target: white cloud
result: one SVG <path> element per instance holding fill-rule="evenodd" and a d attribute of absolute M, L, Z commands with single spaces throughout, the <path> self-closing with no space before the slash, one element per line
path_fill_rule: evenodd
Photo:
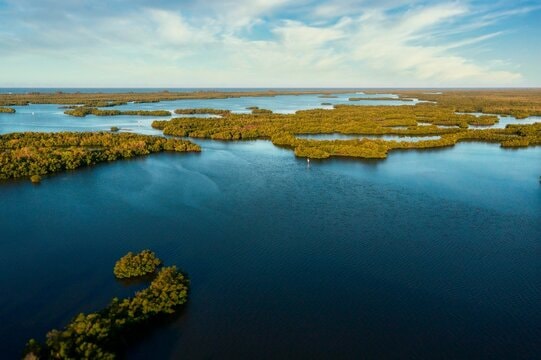
<path fill-rule="evenodd" d="M 315 6 L 310 0 L 199 0 L 186 10 L 142 7 L 127 12 L 121 17 L 107 14 L 88 18 L 76 12 L 67 12 L 60 17 L 64 20 L 51 23 L 40 19 L 40 13 L 24 20 L 25 25 L 0 26 L 0 49 L 13 58 L 47 59 L 52 62 L 58 55 L 75 68 L 79 66 L 102 73 L 113 72 L 117 87 L 121 85 L 122 79 L 139 80 L 147 85 L 178 86 L 420 86 L 449 85 L 453 86 L 512 85 L 520 83 L 521 75 L 512 69 L 518 68 L 496 59 L 486 63 L 478 63 L 461 54 L 462 48 L 485 42 L 500 35 L 502 31 L 470 34 L 469 29 L 482 27 L 506 16 L 514 16 L 527 10 L 511 10 L 480 13 L 463 2 L 423 5 L 417 3 L 399 11 L 395 8 L 403 3 L 396 0 L 331 0 Z M 283 9 L 304 9 L 307 15 L 293 20 L 281 13 Z M 266 35 L 256 39 L 250 35 L 255 25 L 266 28 Z"/>
<path fill-rule="evenodd" d="M 458 43 L 442 44 L 437 46 L 420 44 L 419 39 L 430 38 L 432 30 L 468 13 L 468 9 L 457 3 L 416 8 L 398 16 L 390 16 L 380 12 L 375 15 L 362 17 L 354 35 L 356 44 L 353 55 L 358 61 L 372 67 L 385 70 L 395 74 L 396 78 L 410 78 L 418 83 L 425 84 L 433 83 L 442 84 L 491 85 L 510 84 L 520 79 L 521 75 L 512 71 L 495 70 L 488 67 L 476 64 L 461 56 L 450 52 L 453 48 L 470 43 L 479 42 L 490 38 L 484 37 L 467 38 Z"/>

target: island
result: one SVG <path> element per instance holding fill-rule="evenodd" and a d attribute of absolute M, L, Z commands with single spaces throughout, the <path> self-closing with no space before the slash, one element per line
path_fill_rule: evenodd
<path fill-rule="evenodd" d="M 0 113 L 15 113 L 16 111 L 15 109 L 8 107 L 0 107 Z"/>
<path fill-rule="evenodd" d="M 535 146 L 541 144 L 541 124 L 510 125 L 503 129 L 490 128 L 486 129 L 473 128 L 473 126 L 496 124 L 500 119 L 495 115 L 477 115 L 458 112 L 462 107 L 436 104 L 431 102 L 422 102 L 415 105 L 391 106 L 375 106 L 335 105 L 333 109 L 315 109 L 298 111 L 294 114 L 280 114 L 254 109 L 251 114 L 224 113 L 222 118 L 212 120 L 190 117 L 152 122 L 152 126 L 167 135 L 172 136 L 227 140 L 270 139 L 274 145 L 292 148 L 296 156 L 312 158 L 348 157 L 384 159 L 391 150 L 424 149 L 452 146 L 461 141 L 499 142 L 502 147 L 516 147 Z M 298 138 L 298 134 L 335 134 L 359 135 L 359 139 L 345 140 L 319 140 Z M 430 138 L 415 142 L 378 139 L 372 137 L 385 135 L 406 136 L 439 136 L 438 140 Z M 535 102 L 527 111 L 534 114 L 541 110 L 541 102 Z M 515 107 L 507 112 L 525 111 Z M 465 94 L 463 102 L 468 102 L 471 98 Z M 362 138 L 368 134 L 373 138 Z"/>
<path fill-rule="evenodd" d="M 71 132 L 49 133 L 27 132 L 0 135 L 0 180 L 27 177 L 36 183 L 41 181 L 41 176 L 58 172 L 96 164 L 102 162 L 107 162 L 166 151 L 177 152 L 199 152 L 201 147 L 189 141 L 177 139 L 168 139 L 164 137 L 141 135 L 127 133 L 93 132 L 83 133 Z"/>
<path fill-rule="evenodd" d="M 161 264 L 161 260 L 156 257 L 155 253 L 149 250 L 143 250 L 142 252 L 135 254 L 129 252 L 115 263 L 113 271 L 115 276 L 120 279 L 124 279 L 144 276 L 150 274 L 154 273 Z"/>
<path fill-rule="evenodd" d="M 24 351 L 24 359 L 114 359 L 120 356 L 124 350 L 125 345 L 133 341 L 133 333 L 146 333 L 149 326 L 161 318 L 175 314 L 188 301 L 189 281 L 174 265 L 160 269 L 148 287 L 135 293 L 134 297 L 122 299 L 113 298 L 109 305 L 99 311 L 88 314 L 80 313 L 63 330 L 52 330 L 48 332 L 44 345 L 33 338 L 29 340 Z M 139 274 L 146 272 L 148 263 L 144 262 L 134 263 L 129 264 L 130 269 Z M 146 257 L 153 253 L 148 249 L 134 256 L 141 256 Z M 154 256 L 151 263 L 162 262 Z"/>

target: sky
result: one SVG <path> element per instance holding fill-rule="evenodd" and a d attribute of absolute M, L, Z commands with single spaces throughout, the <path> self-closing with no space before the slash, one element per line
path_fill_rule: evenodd
<path fill-rule="evenodd" d="M 0 87 L 500 87 L 541 87 L 541 1 L 503 0 L 405 1 L 389 0 L 118 0 L 0 0 Z"/>

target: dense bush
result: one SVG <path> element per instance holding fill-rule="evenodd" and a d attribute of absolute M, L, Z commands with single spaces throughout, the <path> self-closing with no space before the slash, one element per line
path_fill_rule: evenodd
<path fill-rule="evenodd" d="M 128 110 L 124 111 L 116 110 L 103 110 L 92 107 L 80 106 L 64 111 L 64 113 L 71 116 L 80 117 L 84 117 L 88 115 L 103 116 L 113 116 L 126 115 L 149 116 L 172 116 L 171 112 L 163 110 L 154 110 L 150 111 L 144 110 Z"/>
<path fill-rule="evenodd" d="M 441 106 L 449 107 L 458 112 L 478 112 L 488 114 L 510 115 L 520 119 L 530 116 L 541 116 L 541 89 L 502 89 L 480 90 L 446 90 L 448 89 L 436 93 L 428 91 L 412 90 L 404 90 L 388 91 L 403 96 L 414 97 L 421 100 L 434 102 Z M 365 91 L 368 93 L 372 91 Z"/>
<path fill-rule="evenodd" d="M 114 267 L 114 273 L 117 278 L 127 278 L 138 277 L 154 273 L 161 264 L 161 260 L 156 257 L 155 253 L 149 250 L 144 250 L 136 254 L 130 252 L 117 261 Z"/>
<path fill-rule="evenodd" d="M 27 105 L 30 103 L 35 104 L 52 104 L 75 105 L 83 105 L 87 107 L 105 107 L 125 104 L 129 102 L 140 103 L 152 103 L 164 101 L 191 99 L 220 99 L 244 97 L 264 97 L 282 95 L 297 95 L 312 94 L 317 95 L 329 93 L 328 92 L 319 90 L 255 90 L 251 91 L 240 91 L 236 92 L 222 91 L 204 91 L 182 92 L 165 91 L 144 93 L 140 92 L 112 93 L 80 93 L 76 92 L 72 93 L 67 92 L 57 93 L 44 93 L 36 92 L 24 94 L 0 94 L 0 106 Z M 353 90 L 333 90 L 333 93 L 347 93 Z"/>
<path fill-rule="evenodd" d="M 267 109 L 263 109 L 257 108 L 252 110 L 252 114 L 260 115 L 263 114 L 270 114 L 274 113 L 272 111 Z"/>
<path fill-rule="evenodd" d="M 366 100 L 375 101 L 373 100 L 382 101 L 394 100 L 407 101 L 412 101 L 415 99 L 409 98 L 402 98 L 384 97 L 351 97 L 347 100 L 352 101 L 361 101 Z"/>
<path fill-rule="evenodd" d="M 162 268 L 147 289 L 137 292 L 133 298 L 120 299 L 114 298 L 108 306 L 98 312 L 87 314 L 80 313 L 62 330 L 53 330 L 49 332 L 43 345 L 33 339 L 28 342 L 24 353 L 25 359 L 115 359 L 129 338 L 130 331 L 141 328 L 143 324 L 148 324 L 161 316 L 172 314 L 188 300 L 189 280 L 173 266 Z"/>
<path fill-rule="evenodd" d="M 64 132 L 58 133 L 41 133 L 27 132 L 0 135 L 0 179 L 27 177 L 34 175 L 43 175 L 95 164 L 101 162 L 119 160 L 157 152 L 168 151 L 183 152 L 200 151 L 200 147 L 188 141 L 154 136 L 139 135 L 126 133 L 114 134 L 107 132 L 81 133 Z"/>
<path fill-rule="evenodd" d="M 0 113 L 15 113 L 16 111 L 15 109 L 7 107 L 0 107 Z"/>
<path fill-rule="evenodd" d="M 468 129 L 469 125 L 490 125 L 499 121 L 497 116 L 479 116 L 455 113 L 454 108 L 425 103 L 412 106 L 368 106 L 336 105 L 333 110 L 313 109 L 290 114 L 274 114 L 263 111 L 258 114 L 232 114 L 210 122 L 204 119 L 190 118 L 176 118 L 169 121 L 154 121 L 152 127 L 163 130 L 166 135 L 223 140 L 270 139 L 274 144 L 293 148 L 297 156 L 317 158 L 325 158 L 333 156 L 343 156 L 369 158 L 385 158 L 390 150 L 397 149 L 419 149 L 451 146 L 460 141 L 468 140 L 498 142 L 505 146 L 521 146 L 541 144 L 541 136 L 538 130 L 541 125 L 530 125 L 510 126 L 505 129 L 490 129 L 478 130 Z M 313 140 L 297 138 L 295 134 L 324 134 L 326 133 L 340 133 L 345 134 L 418 136 L 439 135 L 440 139 L 415 142 L 388 141 L 380 139 L 328 140 Z M 452 127 L 439 127 L 438 125 L 450 126 Z"/>
<path fill-rule="evenodd" d="M 231 113 L 230 112 L 229 110 L 214 109 L 208 108 L 196 108 L 192 109 L 178 109 L 174 110 L 175 114 L 189 115 L 198 114 L 218 115 L 225 116 Z"/>

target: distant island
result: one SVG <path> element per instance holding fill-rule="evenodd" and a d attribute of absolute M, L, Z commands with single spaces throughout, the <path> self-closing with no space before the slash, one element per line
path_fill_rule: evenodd
<path fill-rule="evenodd" d="M 276 114 L 269 110 L 250 106 L 251 114 L 239 114 L 223 109 L 195 108 L 174 110 L 175 114 L 188 116 L 152 122 L 152 127 L 162 131 L 166 136 L 230 140 L 270 139 L 274 145 L 292 148 L 296 156 L 318 159 L 333 157 L 348 157 L 384 159 L 391 150 L 424 149 L 452 146 L 461 141 L 497 142 L 503 147 L 525 147 L 541 145 L 541 124 L 509 125 L 505 129 L 482 128 L 499 122 L 498 115 L 510 115 L 518 119 L 541 115 L 541 89 L 503 89 L 499 90 L 453 90 L 435 91 L 401 90 L 391 91 L 398 97 L 391 100 L 419 100 L 415 104 L 399 106 L 378 106 L 334 105 L 332 110 L 317 109 L 298 111 L 294 114 Z M 104 162 L 164 151 L 186 152 L 202 150 L 198 146 L 186 140 L 124 133 L 113 134 L 121 129 L 113 125 L 110 133 L 29 133 L 0 135 L 0 179 L 28 177 L 35 183 L 40 182 L 43 175 Z M 220 99 L 224 98 L 311 94 L 330 99 L 347 90 L 309 91 L 172 92 L 134 93 L 52 93 L 0 94 L 0 110 L 12 114 L 15 110 L 5 106 L 26 105 L 30 103 L 57 104 L 67 107 L 65 114 L 80 117 L 89 115 L 102 116 L 131 115 L 170 117 L 172 112 L 165 110 L 105 110 L 98 107 L 111 107 L 132 102 L 136 103 L 191 99 Z M 359 139 L 337 140 L 302 139 L 298 134 L 334 134 L 360 135 Z M 405 137 L 439 136 L 414 142 L 388 140 L 376 137 L 386 135 Z M 358 96 L 350 101 L 391 99 Z M 214 119 L 191 117 L 200 114 L 219 116 Z M 363 90 L 362 95 L 378 94 L 372 90 Z"/>

